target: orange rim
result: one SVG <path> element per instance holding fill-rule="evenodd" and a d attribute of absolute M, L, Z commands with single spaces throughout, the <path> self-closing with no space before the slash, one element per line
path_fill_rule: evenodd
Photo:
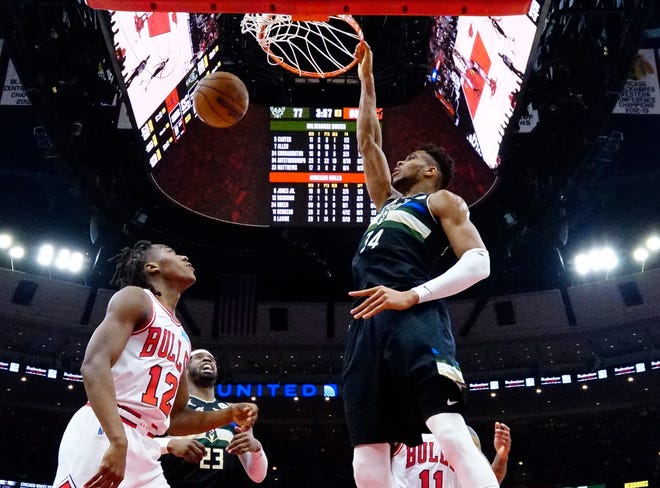
<path fill-rule="evenodd" d="M 346 72 L 356 65 L 357 59 L 355 58 L 348 64 L 334 71 L 325 71 L 319 72 L 302 70 L 291 65 L 274 54 L 270 48 L 270 43 L 262 44 L 265 25 L 262 26 L 258 34 L 258 40 L 268 55 L 276 64 L 289 71 L 299 76 L 311 78 L 329 78 L 337 76 Z M 338 15 L 337 17 L 349 24 L 356 33 L 359 39 L 358 43 L 362 43 L 364 39 L 363 31 L 357 21 L 351 15 Z"/>

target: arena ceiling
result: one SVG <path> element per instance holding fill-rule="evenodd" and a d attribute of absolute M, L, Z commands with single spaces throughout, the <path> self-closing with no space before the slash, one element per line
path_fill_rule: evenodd
<path fill-rule="evenodd" d="M 93 272 L 85 281 L 106 286 L 111 271 L 105 262 L 120 246 L 139 238 L 169 242 L 199 263 L 201 295 L 215 292 L 218 274 L 253 274 L 261 277 L 264 297 L 289 299 L 342 298 L 350 285 L 349 264 L 361 230 L 257 229 L 216 222 L 180 210 L 156 192 L 144 172 L 134 132 L 116 129 L 117 106 L 105 104 L 121 91 L 115 82 L 98 79 L 99 66 L 105 67 L 110 54 L 101 34 L 97 13 L 79 1 L 25 2 L 2 0 L 1 30 L 33 108 L 1 106 L 3 191 L 0 199 L 4 223 L 34 234 L 41 232 L 74 240 L 89 250 Z M 540 123 L 531 134 L 507 134 L 502 150 L 507 159 L 498 172 L 498 185 L 472 213 L 493 255 L 493 285 L 487 293 L 562 287 L 570 284 L 570 254 L 587 239 L 608 238 L 624 242 L 653 228 L 658 212 L 658 116 L 610 116 L 638 47 L 658 45 L 658 15 L 649 1 L 591 2 L 587 7 L 557 0 L 544 3 L 547 15 L 521 96 L 522 104 L 537 106 Z M 427 75 L 427 57 L 428 17 L 360 17 L 360 21 L 375 53 L 388 53 L 374 62 L 379 97 L 394 105 L 409 99 L 423 89 Z M 262 51 L 238 37 L 236 15 L 219 16 L 236 56 L 226 60 L 246 80 L 254 103 L 310 103 L 316 100 L 356 100 L 355 73 L 345 75 L 346 83 L 309 84 L 264 62 Z"/>

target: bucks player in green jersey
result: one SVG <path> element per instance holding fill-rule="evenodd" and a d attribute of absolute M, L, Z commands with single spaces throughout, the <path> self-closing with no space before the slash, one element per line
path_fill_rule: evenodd
<path fill-rule="evenodd" d="M 355 299 L 350 312 L 353 318 L 346 336 L 342 382 L 346 424 L 353 449 L 353 474 L 357 488 L 381 488 L 393 485 L 390 467 L 390 442 L 403 442 L 411 447 L 422 443 L 421 433 L 430 430 L 456 473 L 463 488 L 498 488 L 498 482 L 487 461 L 473 443 L 463 417 L 465 384 L 456 356 L 456 349 L 449 314 L 443 299 L 465 290 L 490 274 L 489 254 L 474 224 L 470 221 L 468 206 L 462 198 L 448 190 L 453 170 L 453 159 L 439 146 L 427 144 L 418 146 L 391 169 L 382 148 L 382 135 L 377 113 L 376 93 L 371 50 L 363 41 L 355 50 L 361 87 L 357 129 L 357 137 L 367 191 L 378 213 L 366 230 L 352 261 L 355 288 L 348 294 Z M 458 260 L 451 267 L 438 271 L 435 265 L 448 246 Z M 400 137 L 414 137 L 402 127 Z"/>
<path fill-rule="evenodd" d="M 217 487 L 221 486 L 234 487 L 244 486 L 250 482 L 261 483 L 266 477 L 268 465 L 267 457 L 260 442 L 254 436 L 251 429 L 241 429 L 231 424 L 198 435 L 181 438 L 171 437 L 160 438 L 162 456 L 161 463 L 166 478 L 171 488 Z M 226 408 L 228 404 L 215 399 L 214 387 L 218 374 L 216 359 L 208 350 L 198 349 L 191 353 L 191 357 L 187 372 L 189 384 L 189 395 L 188 408 L 198 411 L 211 411 Z"/>

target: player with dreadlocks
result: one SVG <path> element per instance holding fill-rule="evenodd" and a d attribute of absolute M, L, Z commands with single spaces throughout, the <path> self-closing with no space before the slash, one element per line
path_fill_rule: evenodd
<path fill-rule="evenodd" d="M 241 428 L 249 429 L 257 419 L 258 407 L 251 403 L 238 403 L 217 411 L 194 411 L 187 408 L 188 390 L 185 370 L 190 357 L 191 347 L 189 338 L 175 314 L 175 308 L 182 293 L 195 282 L 194 269 L 186 256 L 178 255 L 166 245 L 140 241 L 131 248 L 124 248 L 116 258 L 117 262 L 112 282 L 120 288 L 110 299 L 105 316 L 88 343 L 81 369 L 88 402 L 75 413 L 64 432 L 60 447 L 55 487 L 111 488 L 118 487 L 168 487 L 159 462 L 160 447 L 154 437 L 162 434 L 181 435 L 196 434 L 235 422 Z"/>

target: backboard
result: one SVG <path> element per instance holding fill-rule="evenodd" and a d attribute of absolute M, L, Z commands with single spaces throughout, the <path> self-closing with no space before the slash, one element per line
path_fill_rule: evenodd
<path fill-rule="evenodd" d="M 280 14 L 300 16 L 337 15 L 394 15 L 427 16 L 441 15 L 456 16 L 462 15 L 483 16 L 522 15 L 529 10 L 531 0 L 472 0 L 468 1 L 446 0 L 417 0 L 406 2 L 391 0 L 356 0 L 349 1 L 327 0 L 300 1 L 294 0 L 263 1 L 259 0 L 218 0 L 214 1 L 198 0 L 85 0 L 88 6 L 95 9 L 110 10 L 150 12 L 150 11 L 212 13 L 251 13 Z"/>

